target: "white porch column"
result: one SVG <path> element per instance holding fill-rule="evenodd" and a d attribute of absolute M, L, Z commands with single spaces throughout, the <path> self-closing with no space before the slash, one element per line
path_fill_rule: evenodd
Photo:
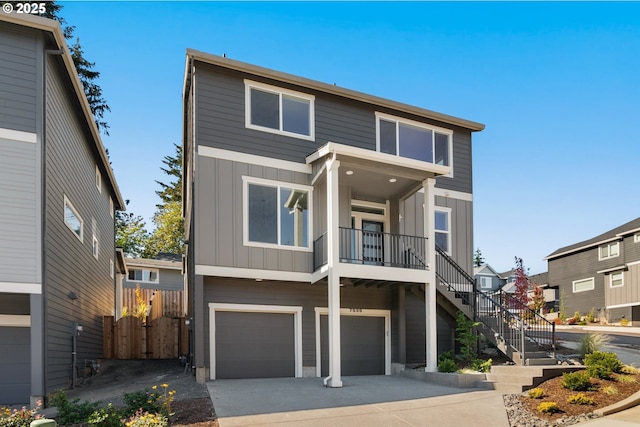
<path fill-rule="evenodd" d="M 325 385 L 332 387 L 342 387 L 341 372 L 340 301 L 339 246 L 339 170 L 340 162 L 333 158 L 326 162 L 327 180 L 327 250 L 328 256 L 327 260 L 328 272 L 328 319 L 329 359 L 329 376 L 325 380 Z"/>
<path fill-rule="evenodd" d="M 426 372 L 437 372 L 437 337 L 436 294 L 436 272 L 435 229 L 434 223 L 435 219 L 435 178 L 429 178 L 423 182 L 424 196 L 424 235 L 427 247 L 426 249 L 428 270 L 427 273 L 427 282 L 425 285 L 426 336 Z"/>

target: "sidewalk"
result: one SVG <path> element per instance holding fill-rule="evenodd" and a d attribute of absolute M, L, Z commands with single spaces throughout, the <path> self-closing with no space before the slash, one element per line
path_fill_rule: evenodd
<path fill-rule="evenodd" d="M 583 326 L 579 325 L 556 325 L 556 331 L 560 331 L 591 332 L 599 332 L 613 334 L 640 336 L 640 327 L 634 327 L 612 326 L 590 325 Z"/>

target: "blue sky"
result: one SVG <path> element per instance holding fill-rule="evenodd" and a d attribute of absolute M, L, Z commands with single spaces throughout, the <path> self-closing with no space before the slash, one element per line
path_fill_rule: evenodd
<path fill-rule="evenodd" d="M 403 2 L 306 2 L 64 2 L 61 15 L 74 27 L 88 59 L 96 63 L 104 96 L 113 111 L 106 115 L 111 135 L 104 137 L 123 196 L 131 200 L 129 210 L 146 218 L 149 226 L 157 201 L 155 180 L 166 180 L 160 169 L 162 157 L 174 154 L 172 143 L 181 143 L 181 99 L 186 48 L 192 48 L 325 82 L 483 123 L 487 129 L 473 135 L 474 245 L 480 248 L 487 262 L 500 272 L 514 267 L 514 256 L 522 257 L 531 274 L 546 271 L 544 257 L 560 247 L 592 237 L 640 216 L 638 126 L 640 115 L 640 3 Z"/>

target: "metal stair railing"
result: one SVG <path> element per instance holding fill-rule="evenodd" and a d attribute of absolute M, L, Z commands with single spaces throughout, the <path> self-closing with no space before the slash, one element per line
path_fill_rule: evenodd
<path fill-rule="evenodd" d="M 454 292 L 456 297 L 461 299 L 463 304 L 471 306 L 472 311 L 475 307 L 475 288 L 476 290 L 475 280 L 450 257 L 443 249 L 436 245 L 436 275 L 440 280 L 442 285 L 444 285 L 449 292 Z"/>

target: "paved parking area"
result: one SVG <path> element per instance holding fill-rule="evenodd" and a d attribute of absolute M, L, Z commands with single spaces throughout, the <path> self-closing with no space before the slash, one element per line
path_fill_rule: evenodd
<path fill-rule="evenodd" d="M 336 389 L 324 388 L 320 378 L 220 380 L 208 382 L 207 386 L 221 427 L 248 426 L 349 426 L 406 426 L 471 427 L 476 426 L 509 427 L 502 396 L 499 392 L 452 388 L 413 380 L 397 376 L 362 376 L 343 378 L 344 387 Z"/>

